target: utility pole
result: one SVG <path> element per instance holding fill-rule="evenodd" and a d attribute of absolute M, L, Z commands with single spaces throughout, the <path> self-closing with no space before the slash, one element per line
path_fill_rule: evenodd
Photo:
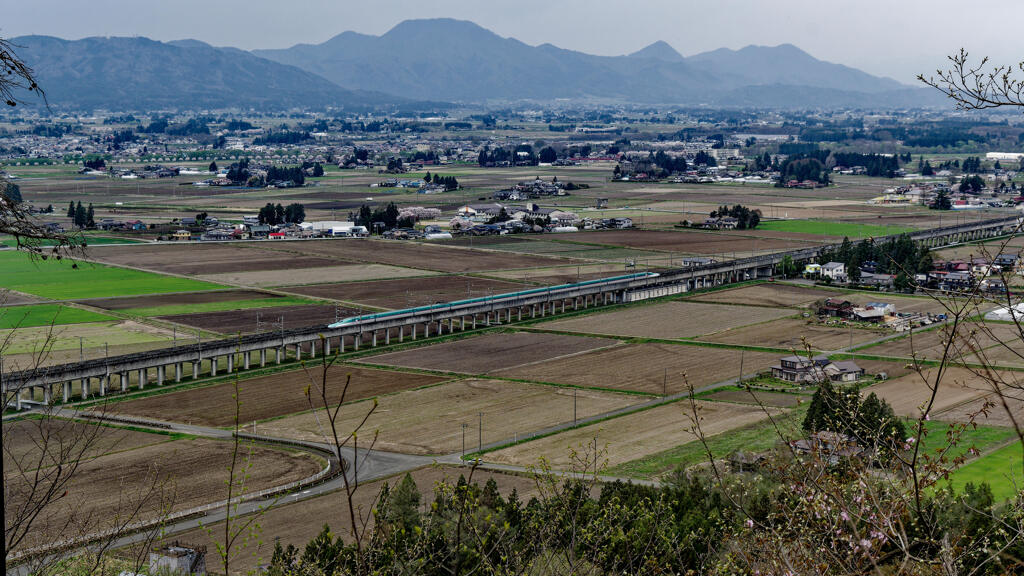
<path fill-rule="evenodd" d="M 664 369 L 663 384 L 663 396 L 667 396 L 667 368 Z"/>
<path fill-rule="evenodd" d="M 464 458 L 466 451 L 466 431 L 468 427 L 468 423 L 463 422 L 461 425 L 462 431 L 462 457 Z"/>
<path fill-rule="evenodd" d="M 574 427 L 577 423 L 577 390 L 575 387 L 573 390 L 573 421 Z"/>
<path fill-rule="evenodd" d="M 478 432 L 478 458 L 482 450 L 482 412 L 479 412 L 478 417 L 479 417 Z"/>
<path fill-rule="evenodd" d="M 79 341 L 80 339 L 80 362 L 84 361 L 84 344 L 83 337 L 80 336 Z"/>
<path fill-rule="evenodd" d="M 740 368 L 739 375 L 738 384 L 742 385 L 743 377 L 743 366 L 744 354 L 744 350 L 741 349 Z"/>

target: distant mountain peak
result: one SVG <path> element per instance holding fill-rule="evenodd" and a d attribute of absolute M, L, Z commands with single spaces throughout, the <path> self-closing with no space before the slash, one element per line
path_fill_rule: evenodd
<path fill-rule="evenodd" d="M 646 58 L 658 60 L 666 62 L 683 62 L 685 59 L 681 54 L 665 41 L 659 40 L 639 50 L 628 55 L 630 58 Z"/>

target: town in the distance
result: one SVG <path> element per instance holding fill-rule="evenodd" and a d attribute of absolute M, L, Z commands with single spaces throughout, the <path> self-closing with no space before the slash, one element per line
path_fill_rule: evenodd
<path fill-rule="evenodd" d="M 216 47 L 198 40 L 158 41 L 129 34 L 72 39 L 1 32 L 5 106 L 0 112 L 0 377 L 2 395 L 6 574 L 330 576 L 344 574 L 1008 574 L 1024 572 L 1024 109 L 1015 61 L 1004 69 L 964 53 L 935 63 L 950 74 L 896 80 L 816 58 L 790 43 L 683 55 L 664 41 L 621 56 L 604 56 L 506 38 L 464 19 L 402 21 L 381 35 L 345 32 L 323 43 L 254 50 Z"/>

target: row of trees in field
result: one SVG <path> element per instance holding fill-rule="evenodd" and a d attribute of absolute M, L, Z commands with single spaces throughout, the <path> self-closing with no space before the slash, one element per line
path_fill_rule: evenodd
<path fill-rule="evenodd" d="M 295 203 L 283 206 L 280 203 L 276 204 L 268 203 L 258 212 L 258 217 L 260 224 L 271 225 L 292 224 L 290 223 L 299 224 L 305 221 L 305 210 L 303 204 Z"/>

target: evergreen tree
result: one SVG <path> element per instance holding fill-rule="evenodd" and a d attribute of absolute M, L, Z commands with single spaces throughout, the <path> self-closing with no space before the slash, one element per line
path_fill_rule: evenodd
<path fill-rule="evenodd" d="M 87 212 L 80 201 L 76 205 L 74 217 L 74 222 L 75 226 L 81 228 L 85 226 L 87 219 Z"/>
<path fill-rule="evenodd" d="M 212 161 L 209 166 L 208 169 L 211 173 L 212 172 L 216 173 L 218 169 L 217 165 L 215 161 Z"/>
<path fill-rule="evenodd" d="M 73 219 L 74 219 L 76 211 L 75 210 L 75 205 L 73 201 L 69 203 L 69 207 L 67 213 L 67 217 Z"/>
<path fill-rule="evenodd" d="M 22 203 L 23 201 L 19 186 L 13 182 L 4 182 L 2 185 L 2 195 L 7 197 L 12 202 L 16 204 Z"/>
<path fill-rule="evenodd" d="M 95 212 L 92 203 L 90 203 L 87 209 L 86 214 L 86 227 L 91 228 L 95 228 L 95 222 L 94 218 L 95 216 Z"/>

